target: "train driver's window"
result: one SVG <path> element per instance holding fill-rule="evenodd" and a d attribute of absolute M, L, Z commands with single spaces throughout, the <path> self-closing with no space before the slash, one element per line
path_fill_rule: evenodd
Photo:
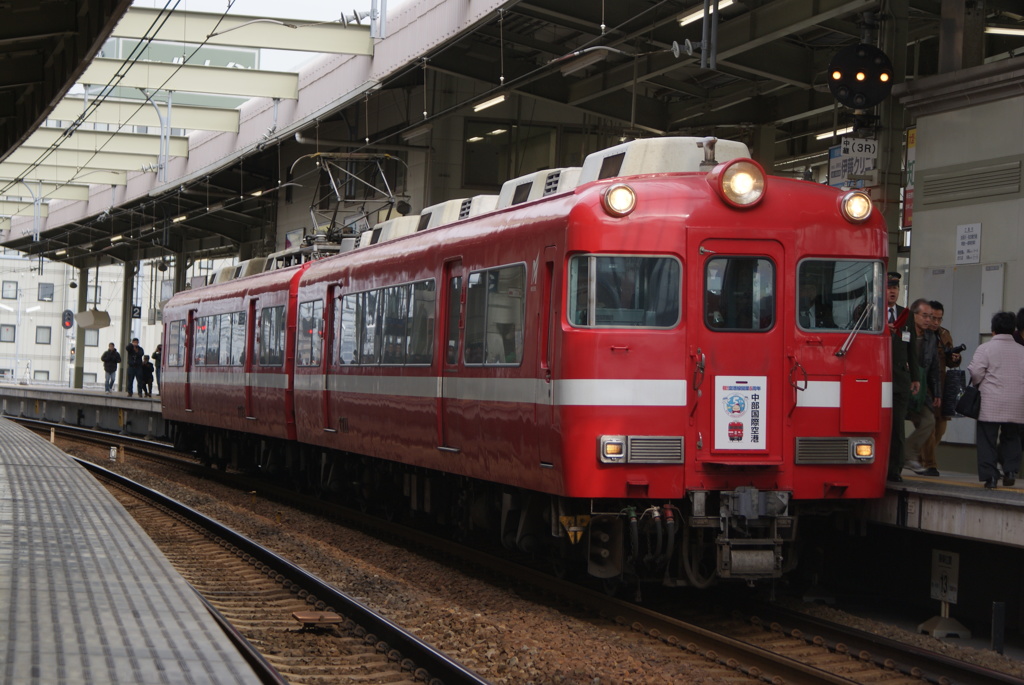
<path fill-rule="evenodd" d="M 875 314 L 883 312 L 884 288 L 884 270 L 881 261 L 810 259 L 801 262 L 798 267 L 797 323 L 802 329 L 828 329 L 847 330 L 859 325 L 860 330 L 879 331 L 884 326 L 883 317 Z"/>
<path fill-rule="evenodd" d="M 717 257 L 708 260 L 705 267 L 705 293 L 704 297 L 705 323 L 710 329 L 728 331 L 766 331 L 775 325 L 775 266 L 769 259 L 761 257 L 736 256 L 732 257 Z"/>

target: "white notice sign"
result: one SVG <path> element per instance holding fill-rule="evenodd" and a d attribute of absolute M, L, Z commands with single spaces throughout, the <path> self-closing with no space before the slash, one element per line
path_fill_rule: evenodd
<path fill-rule="evenodd" d="M 940 550 L 932 550 L 931 598 L 952 604 L 957 604 L 959 554 Z"/>
<path fill-rule="evenodd" d="M 956 253 L 955 264 L 975 264 L 980 263 L 981 223 L 958 225 L 956 232 Z"/>
<path fill-rule="evenodd" d="M 715 440 L 714 445 L 717 450 L 763 450 L 767 448 L 766 433 L 766 376 L 729 377 L 717 376 L 714 379 L 716 387 Z"/>

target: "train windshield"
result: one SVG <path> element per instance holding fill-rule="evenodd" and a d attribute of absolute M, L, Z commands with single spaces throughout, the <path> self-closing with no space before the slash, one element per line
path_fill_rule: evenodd
<path fill-rule="evenodd" d="M 775 264 L 766 257 L 733 256 L 712 258 L 707 261 L 705 272 L 705 320 L 708 327 L 715 330 L 760 332 L 772 329 L 775 321 Z"/>
<path fill-rule="evenodd" d="M 675 326 L 680 320 L 681 286 L 681 263 L 673 257 L 581 255 L 572 258 L 570 263 L 568 311 L 571 325 L 582 327 L 617 328 L 626 327 L 649 328 L 667 328 Z"/>
<path fill-rule="evenodd" d="M 884 294 L 883 269 L 881 262 L 869 261 L 810 259 L 801 262 L 798 268 L 797 301 L 797 322 L 802 329 L 818 329 L 851 330 L 864 317 L 859 329 L 865 331 L 880 331 L 884 324 L 882 315 Z"/>

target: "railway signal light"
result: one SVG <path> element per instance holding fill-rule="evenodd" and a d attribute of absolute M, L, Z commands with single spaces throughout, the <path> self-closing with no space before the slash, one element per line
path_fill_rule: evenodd
<path fill-rule="evenodd" d="M 62 314 L 62 322 L 61 324 L 64 329 L 67 330 L 71 329 L 74 325 L 74 313 L 70 310 L 64 310 Z"/>
<path fill-rule="evenodd" d="M 885 53 L 876 47 L 864 43 L 844 48 L 835 54 L 830 63 L 828 70 L 828 86 L 833 95 L 841 104 L 854 109 L 861 110 L 876 106 L 889 95 L 893 84 L 893 69 L 891 61 Z"/>

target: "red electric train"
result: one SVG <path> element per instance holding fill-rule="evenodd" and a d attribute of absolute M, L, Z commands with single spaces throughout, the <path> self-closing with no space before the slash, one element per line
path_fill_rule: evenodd
<path fill-rule="evenodd" d="M 174 295 L 164 309 L 163 411 L 180 443 L 245 467 L 288 478 L 310 491 L 423 517 L 467 534 L 480 530 L 498 535 L 503 544 L 581 567 L 596 577 L 704 586 L 719 578 L 776 578 L 793 565 L 798 516 L 826 512 L 883 494 L 891 420 L 890 341 L 882 314 L 888 237 L 884 222 L 864 193 L 766 175 L 741 143 L 693 138 L 637 140 L 593 154 L 580 167 L 541 172 L 505 183 L 500 196 L 451 201 L 373 228 L 355 248 L 324 258 Z"/>

